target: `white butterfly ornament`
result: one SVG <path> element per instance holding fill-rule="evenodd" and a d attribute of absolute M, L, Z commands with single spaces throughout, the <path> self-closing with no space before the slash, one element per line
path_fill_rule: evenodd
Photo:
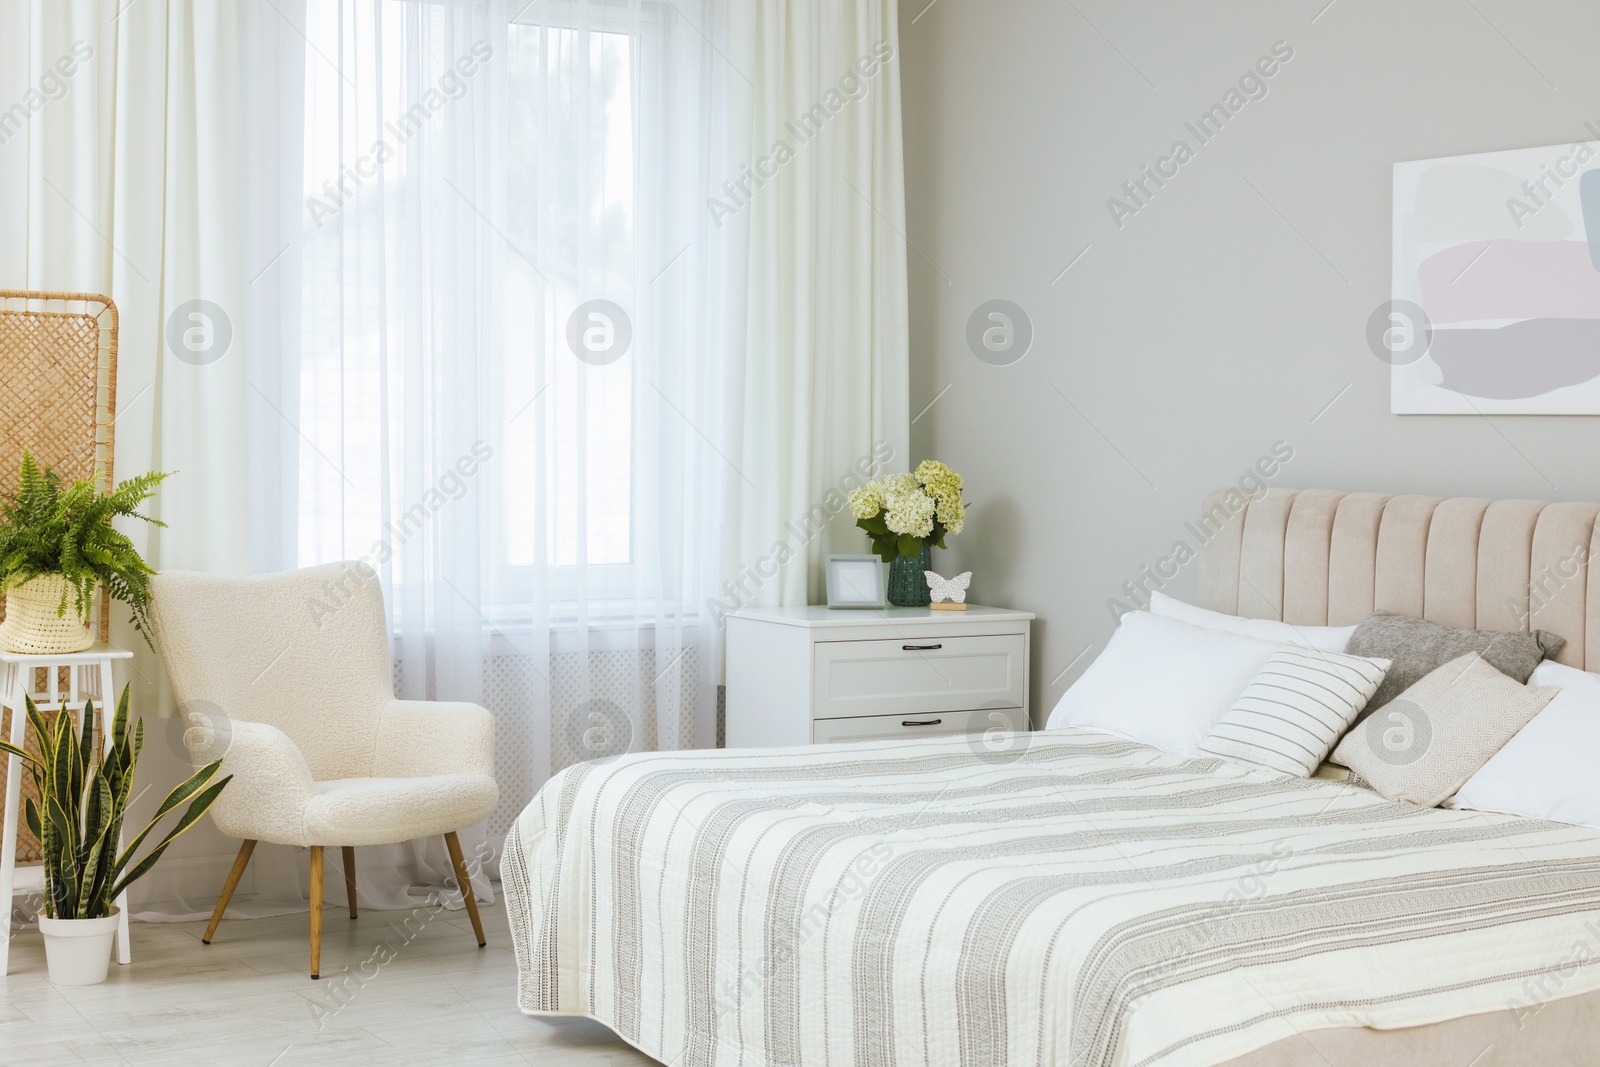
<path fill-rule="evenodd" d="M 932 601 L 936 603 L 947 600 L 957 604 L 964 604 L 971 577 L 971 571 L 965 572 L 948 579 L 930 570 L 924 572 L 930 590 Z"/>

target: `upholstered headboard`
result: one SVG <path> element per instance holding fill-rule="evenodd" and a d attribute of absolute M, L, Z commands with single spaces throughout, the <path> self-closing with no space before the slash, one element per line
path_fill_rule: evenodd
<path fill-rule="evenodd" d="M 1216 611 L 1307 625 L 1349 625 L 1380 609 L 1420 617 L 1453 626 L 1498 630 L 1545 629 L 1568 639 L 1558 661 L 1600 672 L 1600 565 L 1591 569 L 1600 504 L 1436 497 L 1275 488 L 1253 496 L 1232 487 L 1211 492 L 1193 532 L 1200 537 L 1200 605 Z"/>

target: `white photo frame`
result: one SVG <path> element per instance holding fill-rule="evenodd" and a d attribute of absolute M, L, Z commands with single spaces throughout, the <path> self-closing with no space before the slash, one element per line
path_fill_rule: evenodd
<path fill-rule="evenodd" d="M 829 609 L 881 609 L 887 607 L 885 578 L 882 560 L 874 554 L 828 554 L 825 561 L 827 600 Z"/>

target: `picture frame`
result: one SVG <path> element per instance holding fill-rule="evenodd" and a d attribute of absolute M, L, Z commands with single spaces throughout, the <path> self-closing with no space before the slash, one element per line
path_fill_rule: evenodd
<path fill-rule="evenodd" d="M 827 606 L 831 609 L 882 609 L 887 607 L 885 574 L 883 562 L 876 554 L 828 554 L 825 560 Z"/>
<path fill-rule="evenodd" d="M 1391 367 L 1390 413 L 1484 416 L 1500 414 L 1600 415 L 1600 289 L 1600 173 L 1590 162 L 1600 151 L 1600 140 L 1395 163 L 1393 171 L 1392 300 L 1375 310 L 1367 328 L 1371 350 Z"/>

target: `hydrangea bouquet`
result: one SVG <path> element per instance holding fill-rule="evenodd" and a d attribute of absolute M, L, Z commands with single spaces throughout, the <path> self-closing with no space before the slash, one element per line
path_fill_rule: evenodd
<path fill-rule="evenodd" d="M 960 534 L 964 528 L 965 506 L 962 496 L 962 477 L 944 464 L 933 460 L 924 460 L 912 473 L 896 474 L 872 480 L 849 493 L 849 503 L 857 525 L 868 534 L 874 551 L 888 564 L 898 557 L 921 558 L 927 547 L 945 548 L 945 536 Z"/>

